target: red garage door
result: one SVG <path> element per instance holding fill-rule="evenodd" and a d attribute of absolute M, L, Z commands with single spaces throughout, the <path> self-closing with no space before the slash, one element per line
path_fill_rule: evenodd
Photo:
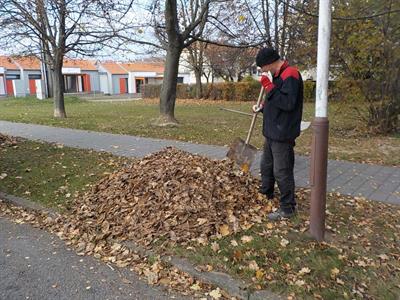
<path fill-rule="evenodd" d="M 119 79 L 120 87 L 120 94 L 124 94 L 127 93 L 127 85 L 126 83 L 127 79 L 125 78 L 121 78 Z"/>
<path fill-rule="evenodd" d="M 36 95 L 36 80 L 34 79 L 29 79 L 29 85 L 30 95 Z"/>
<path fill-rule="evenodd" d="M 92 91 L 91 90 L 90 79 L 90 75 L 88 74 L 84 74 L 82 75 L 83 79 L 83 91 L 88 92 Z"/>
<path fill-rule="evenodd" d="M 6 84 L 7 94 L 10 96 L 14 96 L 13 81 L 9 79 L 6 80 Z"/>

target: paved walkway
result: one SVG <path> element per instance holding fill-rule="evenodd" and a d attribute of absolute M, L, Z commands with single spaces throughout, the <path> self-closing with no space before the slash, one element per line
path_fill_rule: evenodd
<path fill-rule="evenodd" d="M 65 245 L 65 243 L 56 236 L 27 224 L 16 224 L 5 217 L 0 219 L 0 299 L 8 300 L 21 299 L 65 300 L 72 299 L 82 300 L 97 299 L 135 299 L 140 300 L 191 299 L 191 297 L 181 296 L 156 286 L 150 286 L 127 268 L 116 268 L 108 265 L 90 256 L 79 256 Z"/>
<path fill-rule="evenodd" d="M 158 151 L 168 146 L 173 146 L 189 152 L 200 154 L 213 158 L 224 158 L 227 151 L 227 147 L 196 144 L 169 140 L 164 140 L 106 133 L 53 127 L 39 125 L 16 123 L 4 121 L 0 121 L 0 133 L 23 137 L 28 139 L 59 143 L 72 147 L 105 151 L 121 156 L 134 157 L 142 157 L 150 153 Z M 328 160 L 328 190 L 342 193 L 347 195 L 362 196 L 372 200 L 400 204 L 400 168 L 363 164 L 342 161 Z M 295 173 L 296 187 L 308 187 L 309 181 L 309 158 L 304 156 L 296 156 Z M 259 175 L 260 152 L 252 168 L 253 174 Z"/>

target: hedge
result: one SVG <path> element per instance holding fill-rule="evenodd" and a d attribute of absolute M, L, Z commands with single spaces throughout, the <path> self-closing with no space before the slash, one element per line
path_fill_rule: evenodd
<path fill-rule="evenodd" d="M 260 91 L 260 83 L 255 80 L 251 81 L 233 82 L 228 82 L 207 84 L 203 84 L 203 99 L 215 100 L 238 101 L 256 101 Z M 196 94 L 196 89 L 195 85 L 181 84 L 177 84 L 177 98 L 184 99 L 194 99 Z M 148 84 L 143 86 L 143 98 L 158 98 L 160 95 L 161 85 L 156 85 Z M 313 101 L 315 98 L 315 82 L 311 81 L 304 81 L 304 101 Z"/>

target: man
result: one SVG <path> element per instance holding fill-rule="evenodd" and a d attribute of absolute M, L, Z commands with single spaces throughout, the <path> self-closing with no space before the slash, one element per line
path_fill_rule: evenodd
<path fill-rule="evenodd" d="M 272 83 L 266 75 L 262 75 L 260 80 L 262 85 L 267 91 L 267 95 L 264 103 L 258 107 L 254 104 L 253 109 L 254 112 L 263 112 L 263 133 L 265 140 L 263 155 L 261 161 L 261 172 L 262 184 L 260 188 L 260 192 L 266 195 L 268 199 L 272 199 L 274 195 L 274 186 L 276 181 L 281 194 L 280 202 L 280 206 L 278 210 L 268 215 L 269 220 L 278 220 L 294 216 L 296 212 L 295 189 L 293 169 L 294 169 L 294 152 L 295 140 L 300 134 L 300 128 L 302 116 L 303 98 L 303 82 L 300 74 L 297 68 L 290 66 L 287 61 L 282 60 L 277 52 L 271 48 L 262 48 L 258 53 L 256 57 L 256 65 L 261 68 L 263 73 L 270 72 L 273 76 Z"/>

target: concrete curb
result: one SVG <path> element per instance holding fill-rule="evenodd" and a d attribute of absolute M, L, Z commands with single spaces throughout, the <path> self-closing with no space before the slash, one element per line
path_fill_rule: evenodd
<path fill-rule="evenodd" d="M 224 273 L 212 271 L 210 272 L 203 272 L 199 271 L 186 259 L 174 256 L 166 256 L 159 258 L 164 262 L 169 264 L 201 281 L 218 287 L 226 291 L 233 297 L 243 300 L 280 300 L 284 298 L 267 290 L 253 291 L 248 290 L 248 285 L 243 281 L 235 279 L 229 275 Z M 18 197 L 1 192 L 0 193 L 0 199 L 4 200 L 9 203 L 26 209 L 32 211 L 39 211 L 47 213 L 54 218 L 60 214 L 52 209 L 24 198 Z M 157 254 L 144 248 L 132 241 L 126 241 L 121 243 L 132 251 L 136 252 L 144 256 L 153 256 Z"/>
<path fill-rule="evenodd" d="M 27 199 L 0 192 L 0 199 L 4 200 L 4 201 L 14 205 L 17 206 L 23 207 L 23 208 L 28 210 L 29 211 L 39 211 L 43 212 L 48 213 L 50 217 L 55 218 L 60 214 L 56 211 L 50 208 L 44 206 L 40 204 Z"/>

